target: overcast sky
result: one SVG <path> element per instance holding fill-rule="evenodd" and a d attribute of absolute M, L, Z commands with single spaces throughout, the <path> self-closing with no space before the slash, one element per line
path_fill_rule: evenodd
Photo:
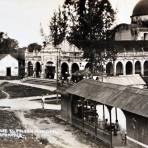
<path fill-rule="evenodd" d="M 58 6 L 62 4 L 64 0 L 0 0 L 0 30 L 9 34 L 7 35 L 18 40 L 21 47 L 26 46 L 30 43 L 35 42 L 41 43 L 42 42 L 42 38 L 40 34 L 40 21 L 42 24 L 45 32 L 47 33 L 48 31 L 48 26 L 50 17 L 53 13 L 58 7 Z M 137 2 L 138 0 L 110 0 L 112 4 L 114 9 L 118 9 L 118 12 L 116 24 L 123 23 L 130 23 L 130 17 L 132 13 L 133 8 Z"/>

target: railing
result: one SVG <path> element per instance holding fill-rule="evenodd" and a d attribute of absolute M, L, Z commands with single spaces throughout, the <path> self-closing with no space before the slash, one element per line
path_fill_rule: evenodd
<path fill-rule="evenodd" d="M 129 57 L 139 57 L 143 56 L 144 57 L 148 56 L 148 52 L 144 52 L 146 51 L 142 52 L 129 52 L 117 53 L 117 56 L 120 57 L 126 57 L 124 56 Z"/>
<path fill-rule="evenodd" d="M 110 145 L 111 141 L 110 140 L 111 134 L 110 136 L 109 132 L 106 131 L 97 127 L 97 126 L 90 124 L 89 123 L 78 118 L 73 116 L 72 119 L 72 124 L 76 127 L 82 130 L 83 131 L 84 131 L 95 137 L 97 138 L 95 139 L 98 139 L 104 142 L 105 143 Z"/>

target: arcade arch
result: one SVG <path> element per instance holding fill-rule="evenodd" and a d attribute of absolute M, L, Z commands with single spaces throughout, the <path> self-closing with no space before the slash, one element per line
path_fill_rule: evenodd
<path fill-rule="evenodd" d="M 54 79 L 55 71 L 55 66 L 54 66 L 52 61 L 48 61 L 46 64 L 45 72 L 46 78 L 53 79 Z"/>
<path fill-rule="evenodd" d="M 79 67 L 77 63 L 73 63 L 72 66 L 71 71 L 72 69 L 72 74 L 76 72 L 77 71 L 79 71 Z"/>
<path fill-rule="evenodd" d="M 144 76 L 148 76 L 148 61 L 145 61 L 144 64 Z"/>
<path fill-rule="evenodd" d="M 116 75 L 123 75 L 123 64 L 120 62 L 118 62 L 116 66 Z"/>
<path fill-rule="evenodd" d="M 107 62 L 106 69 L 106 73 L 107 75 L 111 75 L 112 77 L 113 73 L 113 65 L 110 61 L 108 64 Z"/>
<path fill-rule="evenodd" d="M 28 76 L 33 76 L 33 65 L 31 61 L 29 61 L 28 64 L 27 69 L 28 67 L 27 72 L 28 70 Z"/>
<path fill-rule="evenodd" d="M 63 79 L 66 80 L 69 74 L 69 67 L 67 63 L 62 63 L 61 68 L 61 76 L 65 78 Z"/>
<path fill-rule="evenodd" d="M 36 62 L 35 67 L 36 72 L 35 70 L 36 73 L 36 77 L 40 77 L 41 71 L 41 66 L 39 62 Z"/>
<path fill-rule="evenodd" d="M 137 61 L 135 64 L 135 74 L 141 74 L 141 65 L 140 61 Z"/>
<path fill-rule="evenodd" d="M 126 64 L 126 74 L 129 75 L 133 73 L 133 67 L 132 62 L 128 61 Z"/>

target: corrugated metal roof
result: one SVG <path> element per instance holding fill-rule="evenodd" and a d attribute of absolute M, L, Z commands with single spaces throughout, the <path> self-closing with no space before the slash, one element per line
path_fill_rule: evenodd
<path fill-rule="evenodd" d="M 141 89 L 125 86 L 114 84 L 98 82 L 99 81 L 89 80 L 85 79 L 70 88 L 66 90 L 66 92 L 71 94 L 86 98 L 87 99 L 93 100 L 100 103 L 114 107 L 117 107 L 126 111 L 140 115 L 146 117 L 148 117 L 148 90 Z"/>
<path fill-rule="evenodd" d="M 135 74 L 133 75 L 127 75 L 125 76 L 123 75 L 111 77 L 103 77 L 103 82 L 112 83 L 122 85 L 128 86 L 127 85 L 129 86 L 138 87 L 142 86 L 141 87 L 147 84 L 145 82 L 139 74 Z"/>

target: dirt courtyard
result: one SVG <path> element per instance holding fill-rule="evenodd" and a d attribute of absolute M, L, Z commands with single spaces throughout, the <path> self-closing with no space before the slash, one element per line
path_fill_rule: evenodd
<path fill-rule="evenodd" d="M 2 129 L 12 130 L 14 131 L 13 136 L 16 132 L 16 136 L 4 137 L 0 137 L 0 147 L 7 148 L 59 148 L 76 148 L 74 147 L 81 148 L 105 148 L 101 143 L 96 145 L 94 140 L 93 142 L 93 138 L 80 132 L 81 131 L 73 127 L 56 117 L 56 116 L 60 114 L 60 111 L 51 110 L 47 109 L 46 110 L 40 109 L 34 109 L 36 110 L 25 111 L 17 110 L 13 111 L 1 110 L 0 113 L 1 120 L 0 129 L 0 134 L 3 134 Z M 22 134 L 19 136 L 17 135 L 18 133 L 17 131 Z"/>
<path fill-rule="evenodd" d="M 45 109 L 42 109 L 42 106 L 40 100 L 42 96 L 37 98 L 33 96 L 31 97 L 15 98 L 15 95 L 13 99 L 10 98 L 0 99 L 0 148 L 108 148 L 106 147 L 100 143 L 95 144 L 95 140 L 91 137 L 83 133 L 79 130 L 75 128 L 58 118 L 56 117 L 60 116 L 60 108 L 61 110 L 60 104 L 54 104 L 49 102 L 46 104 L 45 102 Z M 53 93 L 47 97 L 53 97 Z M 20 90 L 18 91 L 22 91 L 24 90 Z M 17 92 L 13 93 L 14 94 Z"/>

